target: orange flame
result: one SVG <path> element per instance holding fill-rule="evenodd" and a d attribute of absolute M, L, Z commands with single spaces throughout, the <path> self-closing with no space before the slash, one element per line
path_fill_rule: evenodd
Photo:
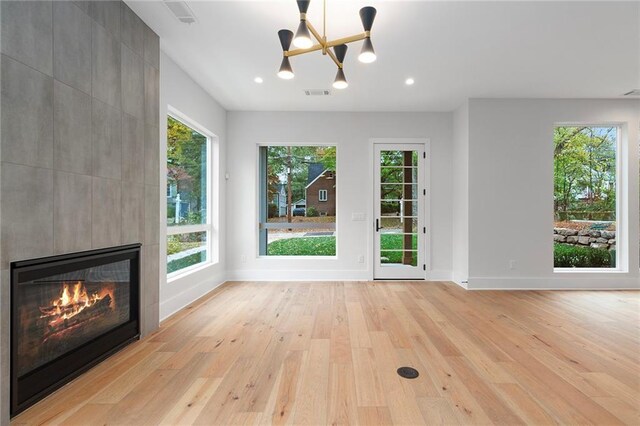
<path fill-rule="evenodd" d="M 93 293 L 89 296 L 83 283 L 79 281 L 73 284 L 73 292 L 70 288 L 70 284 L 64 284 L 59 298 L 52 300 L 52 307 L 44 307 L 40 308 L 42 313 L 41 318 L 50 317 L 54 317 L 49 321 L 49 325 L 54 326 L 65 320 L 73 317 L 102 299 L 108 294 L 110 295 L 112 300 L 111 306 L 113 309 L 113 296 L 109 290 L 101 291 L 101 294 Z"/>

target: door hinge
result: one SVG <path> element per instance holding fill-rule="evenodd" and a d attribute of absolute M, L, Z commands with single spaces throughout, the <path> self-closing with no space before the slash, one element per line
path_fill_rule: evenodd
<path fill-rule="evenodd" d="M 426 196 L 426 189 L 423 189 L 423 195 Z"/>
<path fill-rule="evenodd" d="M 423 152 L 423 158 L 426 159 L 426 152 Z"/>
<path fill-rule="evenodd" d="M 423 264 L 423 270 L 426 271 L 426 264 Z"/>
<path fill-rule="evenodd" d="M 426 234 L 426 227 L 423 227 L 423 233 Z"/>

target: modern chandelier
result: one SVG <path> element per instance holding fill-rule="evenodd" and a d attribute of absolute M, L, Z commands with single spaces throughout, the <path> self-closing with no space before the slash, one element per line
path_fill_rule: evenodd
<path fill-rule="evenodd" d="M 307 19 L 306 15 L 311 0 L 296 0 L 301 18 L 295 36 L 291 30 L 281 29 L 278 34 L 283 51 L 283 59 L 278 74 L 281 79 L 292 79 L 294 75 L 290 61 L 290 57 L 321 50 L 323 55 L 328 55 L 339 68 L 332 86 L 337 89 L 345 89 L 348 85 L 343 68 L 343 64 L 347 51 L 348 43 L 364 40 L 360 54 L 358 58 L 360 62 L 369 63 L 376 61 L 376 55 L 370 37 L 370 33 L 376 14 L 376 9 L 370 6 L 361 8 L 359 13 L 364 30 L 363 33 L 330 41 L 326 38 L 326 0 L 323 1 L 323 34 L 321 35 Z M 297 49 L 289 50 L 292 43 Z M 315 45 L 312 36 L 317 41 Z"/>

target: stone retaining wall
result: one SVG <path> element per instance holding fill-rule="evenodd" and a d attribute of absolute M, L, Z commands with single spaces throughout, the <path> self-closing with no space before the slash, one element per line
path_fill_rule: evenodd
<path fill-rule="evenodd" d="M 611 250 L 615 250 L 616 246 L 616 231 L 596 230 L 592 230 L 586 229 L 578 231 L 578 230 L 563 228 L 554 228 L 554 242 L 572 245 L 583 246 L 588 246 L 593 248 Z"/>

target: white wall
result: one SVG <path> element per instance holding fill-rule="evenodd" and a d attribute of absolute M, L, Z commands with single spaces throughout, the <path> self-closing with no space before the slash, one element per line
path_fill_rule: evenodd
<path fill-rule="evenodd" d="M 353 280 L 370 280 L 373 274 L 372 227 L 372 149 L 371 138 L 429 138 L 431 147 L 431 271 L 429 279 L 451 279 L 452 251 L 451 113 L 404 113 L 228 112 L 228 169 L 229 173 L 227 205 L 228 229 L 227 253 L 228 276 L 230 280 L 287 279 L 310 280 L 318 279 Z M 257 147 L 258 143 L 328 143 L 337 145 L 338 207 L 337 218 L 338 254 L 336 259 L 294 259 L 257 257 Z M 363 222 L 351 221 L 352 213 L 367 213 L 367 220 Z M 365 256 L 365 264 L 357 263 L 360 255 Z"/>
<path fill-rule="evenodd" d="M 457 283 L 466 287 L 466 283 L 469 273 L 468 267 L 469 263 L 469 148 L 469 104 L 466 102 L 455 111 L 453 117 L 452 179 L 453 183 L 453 252 L 452 256 L 453 274 L 453 280 Z"/>
<path fill-rule="evenodd" d="M 166 197 L 161 197 L 160 207 L 161 213 L 160 248 L 161 255 L 160 270 L 160 318 L 163 319 L 210 291 L 224 281 L 226 276 L 226 255 L 225 208 L 226 186 L 224 176 L 226 160 L 227 133 L 226 128 L 226 111 L 165 54 L 161 51 L 160 68 L 161 82 L 160 93 L 161 117 L 166 117 L 169 106 L 180 112 L 191 120 L 213 133 L 218 139 L 218 143 L 213 145 L 213 189 L 220 207 L 214 205 L 213 212 L 220 212 L 219 217 L 214 217 L 214 231 L 219 241 L 219 246 L 214 248 L 218 253 L 218 262 L 200 269 L 182 278 L 174 279 L 167 283 L 166 276 L 166 214 Z M 166 122 L 162 121 L 161 126 L 160 159 L 161 187 L 166 189 Z"/>
<path fill-rule="evenodd" d="M 507 100 L 471 99 L 469 106 L 469 288 L 601 288 L 640 287 L 639 269 L 638 134 L 640 115 L 640 102 L 635 100 Z M 553 131 L 555 123 L 619 123 L 624 126 L 626 166 L 623 172 L 624 178 L 628 232 L 623 234 L 628 236 L 630 260 L 627 273 L 598 273 L 594 274 L 554 273 L 552 231 L 553 219 Z M 516 260 L 516 267 L 512 270 L 508 269 L 510 260 Z"/>

